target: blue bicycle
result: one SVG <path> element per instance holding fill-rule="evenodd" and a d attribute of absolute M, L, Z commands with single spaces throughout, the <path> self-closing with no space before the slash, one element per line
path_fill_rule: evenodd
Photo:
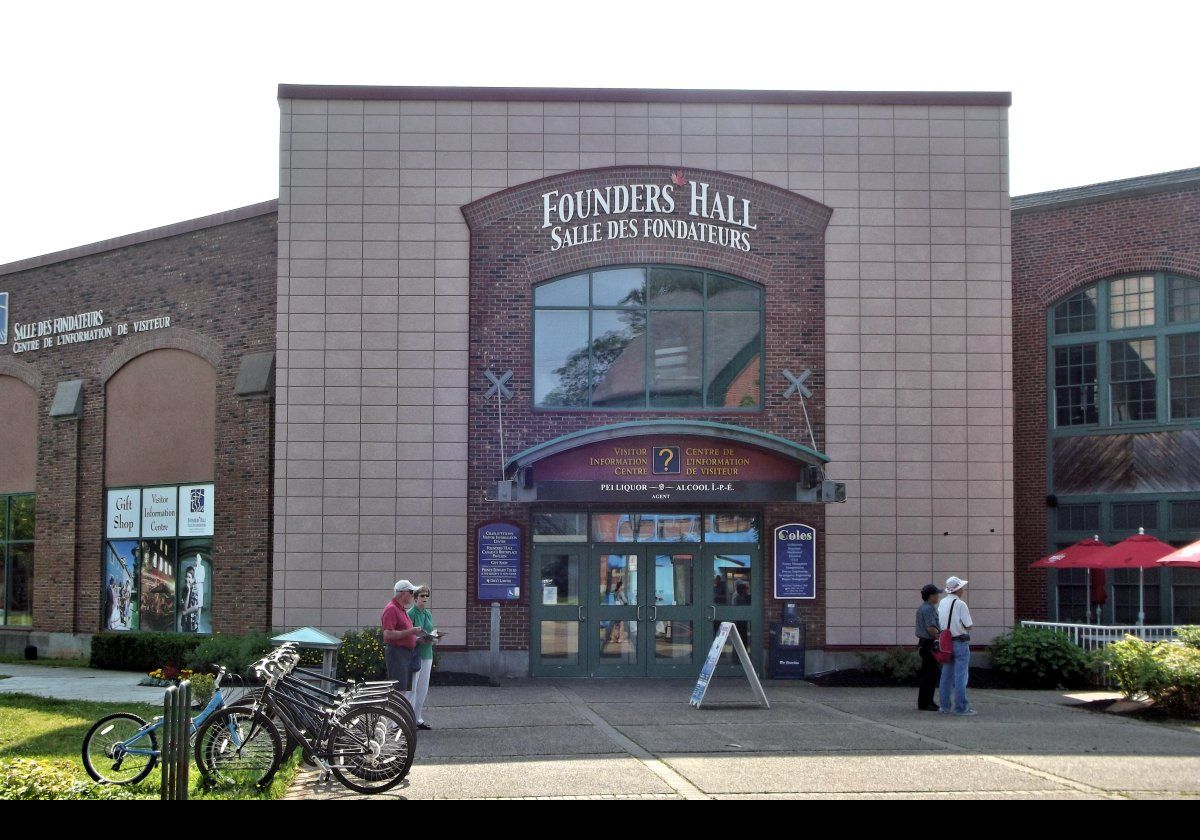
<path fill-rule="evenodd" d="M 164 724 L 160 716 L 149 723 L 135 714 L 123 712 L 106 716 L 95 723 L 84 738 L 82 749 L 83 764 L 90 777 L 97 782 L 108 784 L 133 784 L 141 781 L 154 769 L 161 755 L 156 734 Z M 189 737 L 194 737 L 198 729 L 215 713 L 227 705 L 221 686 L 227 669 L 221 667 L 216 678 L 214 695 L 202 711 L 191 720 Z"/>

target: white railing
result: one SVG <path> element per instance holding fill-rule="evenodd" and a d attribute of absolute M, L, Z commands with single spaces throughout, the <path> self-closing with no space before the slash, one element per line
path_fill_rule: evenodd
<path fill-rule="evenodd" d="M 1124 639 L 1127 634 L 1149 642 L 1176 639 L 1178 627 L 1171 625 L 1153 625 L 1149 626 L 1127 625 L 1099 625 L 1033 621 L 1021 621 L 1022 626 L 1041 629 L 1049 629 L 1066 634 L 1074 643 L 1088 650 L 1097 650 Z"/>
<path fill-rule="evenodd" d="M 1129 635 L 1151 642 L 1177 639 L 1178 626 L 1164 625 L 1141 626 L 1135 625 L 1099 625 L 1033 621 L 1022 621 L 1021 626 L 1026 627 L 1052 630 L 1065 634 L 1076 644 L 1089 651 L 1097 651 L 1122 640 Z M 1098 663 L 1095 678 L 1098 684 L 1105 686 L 1112 686 L 1106 667 Z"/>

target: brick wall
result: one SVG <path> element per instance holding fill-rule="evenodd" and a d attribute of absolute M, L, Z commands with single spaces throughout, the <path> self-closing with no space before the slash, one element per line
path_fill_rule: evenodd
<path fill-rule="evenodd" d="M 1200 277 L 1200 188 L 1147 195 L 1111 198 L 1068 207 L 1023 210 L 1013 213 L 1013 281 L 1015 430 L 1014 441 L 1016 543 L 1015 547 L 1016 617 L 1043 620 L 1047 615 L 1046 572 L 1028 567 L 1048 549 L 1047 493 L 1047 359 L 1046 312 L 1055 301 L 1098 280 L 1129 272 L 1170 271 Z"/>
<path fill-rule="evenodd" d="M 533 410 L 532 403 L 532 285 L 579 270 L 622 264 L 651 263 L 691 266 L 723 272 L 762 284 L 765 292 L 766 389 L 761 413 L 689 413 L 684 418 L 729 423 L 769 432 L 803 443 L 807 437 L 799 401 L 781 398 L 786 384 L 780 370 L 813 370 L 814 397 L 807 405 L 821 448 L 824 442 L 824 230 L 831 211 L 813 201 L 764 183 L 709 171 L 687 169 L 686 178 L 709 183 L 712 189 L 750 200 L 758 230 L 751 232 L 751 253 L 683 240 L 620 240 L 581 245 L 550 252 L 550 239 L 543 227 L 541 194 L 553 189 L 565 193 L 612 184 L 669 183 L 672 168 L 630 166 L 556 176 L 494 194 L 463 209 L 471 229 L 470 272 L 471 283 L 468 475 L 468 646 L 487 647 L 491 605 L 476 600 L 475 534 L 480 522 L 503 518 L 526 525 L 525 580 L 529 582 L 529 561 L 532 555 L 530 506 L 485 502 L 485 488 L 500 477 L 499 420 L 495 399 L 484 399 L 489 384 L 482 371 L 514 371 L 509 383 L 516 395 L 503 406 L 506 456 L 564 434 L 618 422 L 680 417 L 667 412 Z M 742 505 L 762 511 L 765 536 L 777 525 L 803 520 L 824 533 L 824 508 L 819 505 Z M 529 645 L 529 584 L 521 602 L 502 605 L 502 646 L 525 651 Z M 801 602 L 801 614 L 809 626 L 809 646 L 824 646 L 825 611 L 823 582 L 816 601 Z M 769 537 L 764 536 L 763 561 L 758 572 L 767 624 L 778 617 L 779 603 L 768 598 L 773 571 Z M 676 200 L 676 218 L 688 218 L 686 201 Z M 721 506 L 688 505 L 684 507 L 720 510 Z M 558 509 L 601 509 L 581 504 Z"/>
<path fill-rule="evenodd" d="M 141 353 L 164 347 L 189 350 L 216 366 L 216 513 L 213 564 L 213 629 L 227 633 L 270 628 L 270 504 L 272 460 L 272 401 L 270 397 L 236 398 L 234 387 L 242 355 L 274 351 L 276 232 L 275 213 L 139 243 L 0 276 L 0 290 L 10 292 L 10 323 L 24 323 L 81 312 L 103 309 L 105 325 L 170 315 L 170 328 L 13 355 L 12 334 L 0 375 L 18 365 L 40 378 L 38 417 L 37 526 L 33 602 L 35 630 L 90 633 L 100 629 L 105 500 L 104 466 L 105 382 L 123 363 Z M 48 414 L 58 382 L 83 380 L 83 415 L 77 420 L 52 420 Z"/>

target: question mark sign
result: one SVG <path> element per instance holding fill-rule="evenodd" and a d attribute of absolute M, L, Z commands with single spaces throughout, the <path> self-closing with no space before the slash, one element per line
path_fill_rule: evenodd
<path fill-rule="evenodd" d="M 668 472 L 670 468 L 670 465 L 674 458 L 674 451 L 667 447 L 663 447 L 658 453 L 660 457 L 665 456 L 665 459 L 663 463 L 663 468 L 664 472 Z"/>

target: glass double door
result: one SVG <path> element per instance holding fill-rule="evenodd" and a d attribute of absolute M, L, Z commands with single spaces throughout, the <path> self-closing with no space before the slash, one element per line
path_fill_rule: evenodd
<path fill-rule="evenodd" d="M 746 640 L 753 640 L 758 609 L 757 547 L 720 547 L 695 544 L 632 544 L 623 543 L 538 548 L 534 560 L 535 576 L 540 572 L 540 587 L 533 588 L 532 669 L 535 676 L 695 676 L 721 621 L 735 621 Z"/>

